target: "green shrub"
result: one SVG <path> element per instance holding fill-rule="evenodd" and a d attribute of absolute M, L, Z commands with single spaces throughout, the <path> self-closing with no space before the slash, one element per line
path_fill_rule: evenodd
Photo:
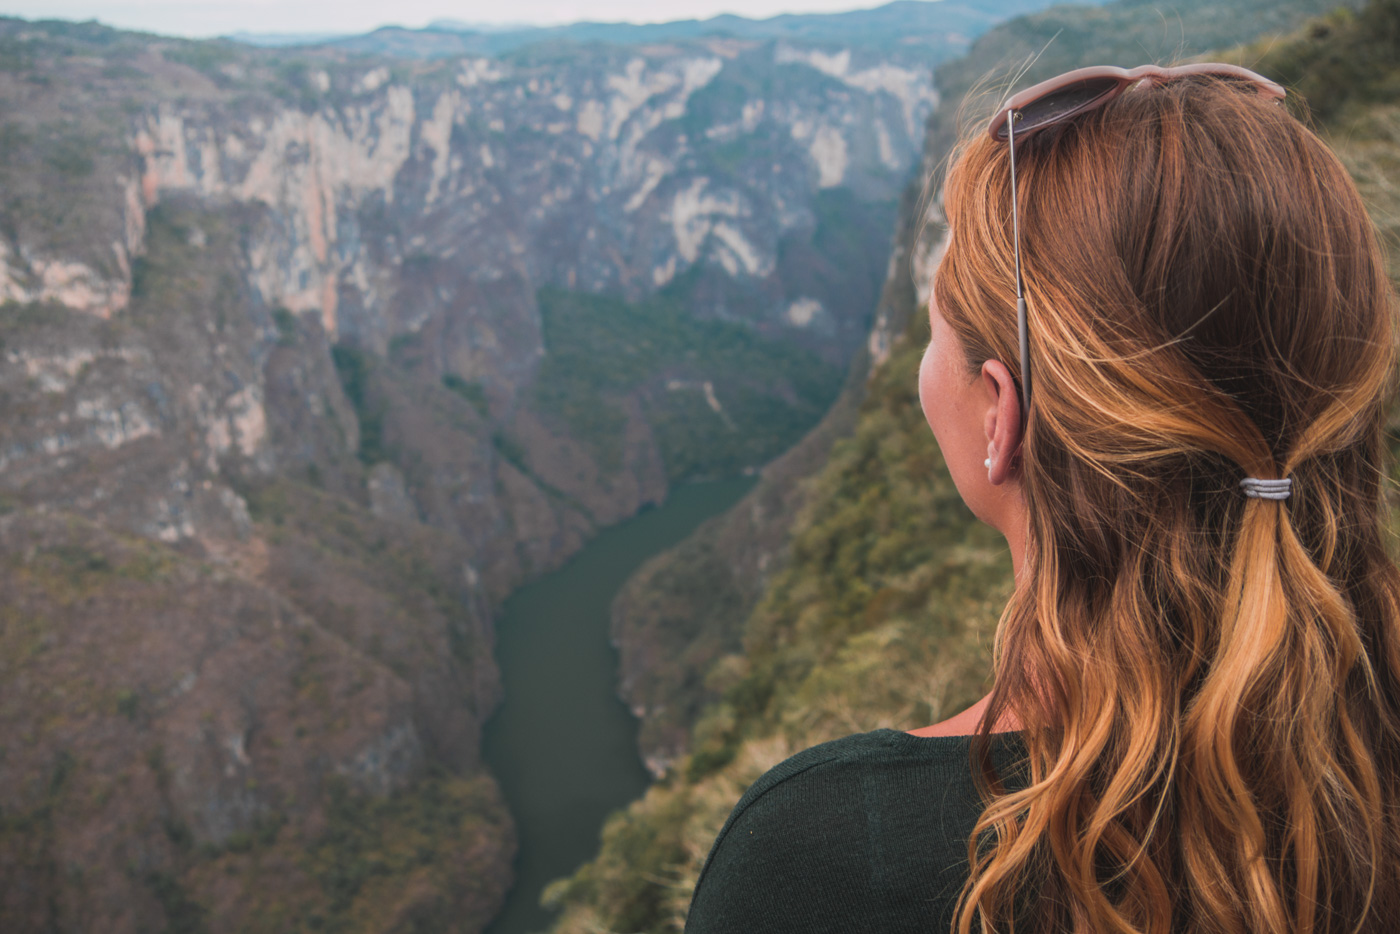
<path fill-rule="evenodd" d="M 144 875 L 143 880 L 162 907 L 165 917 L 165 925 L 162 934 L 204 934 L 207 930 L 207 910 L 192 897 L 175 874 L 169 872 L 152 870 Z"/>
<path fill-rule="evenodd" d="M 488 415 L 488 399 L 484 387 L 480 382 L 468 381 L 454 373 L 446 373 L 441 377 L 443 386 L 461 397 L 471 404 L 483 417 Z"/>
<path fill-rule="evenodd" d="M 129 720 L 136 720 L 139 706 L 139 695 L 129 689 L 121 689 L 117 693 L 115 701 L 115 707 L 118 714 Z"/>
<path fill-rule="evenodd" d="M 172 43 L 162 49 L 163 56 L 168 60 L 183 64 L 206 74 L 215 74 L 220 67 L 237 61 L 240 56 L 238 47 L 229 40 L 210 40 Z"/>
<path fill-rule="evenodd" d="M 384 441 L 384 410 L 382 404 L 373 399 L 370 385 L 374 366 L 373 358 L 367 352 L 345 344 L 338 344 L 332 348 L 332 358 L 343 389 L 356 412 L 360 429 L 360 442 L 356 457 L 368 467 L 392 459 Z"/>
<path fill-rule="evenodd" d="M 280 306 L 272 309 L 271 316 L 279 335 L 278 343 L 283 346 L 291 346 L 295 344 L 298 328 L 296 315 L 288 309 Z"/>

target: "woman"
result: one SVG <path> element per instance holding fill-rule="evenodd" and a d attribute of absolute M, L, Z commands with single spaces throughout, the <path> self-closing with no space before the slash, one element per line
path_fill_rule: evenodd
<path fill-rule="evenodd" d="M 919 376 L 922 406 L 964 501 L 1010 543 L 1017 588 L 998 625 L 993 693 L 952 721 L 909 733 L 878 731 L 815 747 L 778 766 L 746 793 L 716 842 L 694 896 L 687 931 L 941 931 L 1346 932 L 1400 930 L 1400 575 L 1384 549 L 1381 422 L 1394 368 L 1394 303 L 1374 233 L 1350 178 L 1323 144 L 1281 106 L 1282 88 L 1234 66 L 1204 65 L 1173 69 L 1082 69 L 1021 93 L 959 151 L 944 191 L 951 238 L 934 280 L 930 344 Z"/>

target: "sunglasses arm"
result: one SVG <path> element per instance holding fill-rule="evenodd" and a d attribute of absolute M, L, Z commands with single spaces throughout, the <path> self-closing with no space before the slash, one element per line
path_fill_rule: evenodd
<path fill-rule="evenodd" d="M 1014 143 L 1014 132 L 1015 112 L 1014 108 L 1007 111 L 1007 131 L 1010 167 L 1013 232 L 1013 241 L 1019 353 L 1021 366 L 1021 424 L 1024 431 L 1029 413 L 1031 378 L 1028 339 L 1027 305 L 1023 294 L 1023 285 L 1019 247 L 1019 221 L 1017 200 L 1016 166 Z"/>

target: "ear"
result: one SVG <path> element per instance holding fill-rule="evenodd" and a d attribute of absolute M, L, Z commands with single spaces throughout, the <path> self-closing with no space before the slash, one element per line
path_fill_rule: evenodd
<path fill-rule="evenodd" d="M 1000 360 L 990 359 L 981 366 L 981 380 L 987 405 L 984 424 L 990 462 L 989 481 L 995 486 L 1017 478 L 1019 463 L 1018 456 L 1022 440 L 1021 406 L 1018 388 L 1010 371 Z"/>

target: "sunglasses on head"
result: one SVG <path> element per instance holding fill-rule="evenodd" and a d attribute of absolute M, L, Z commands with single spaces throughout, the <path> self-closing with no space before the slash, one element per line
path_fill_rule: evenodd
<path fill-rule="evenodd" d="M 1285 96 L 1285 90 L 1273 81 L 1245 68 L 1221 63 L 1201 63 L 1167 68 L 1147 64 L 1130 70 L 1111 66 L 1093 66 L 1074 70 L 1037 84 L 1010 97 L 997 112 L 988 128 L 993 140 L 1007 143 L 1009 148 L 1018 339 L 1021 371 L 1021 423 L 1024 430 L 1029 414 L 1031 381 L 1026 304 L 1024 297 L 1020 255 L 1015 156 L 1016 139 L 1070 119 L 1104 105 L 1140 82 L 1163 84 L 1178 78 L 1201 75 L 1240 81 L 1265 97 L 1281 101 Z"/>

